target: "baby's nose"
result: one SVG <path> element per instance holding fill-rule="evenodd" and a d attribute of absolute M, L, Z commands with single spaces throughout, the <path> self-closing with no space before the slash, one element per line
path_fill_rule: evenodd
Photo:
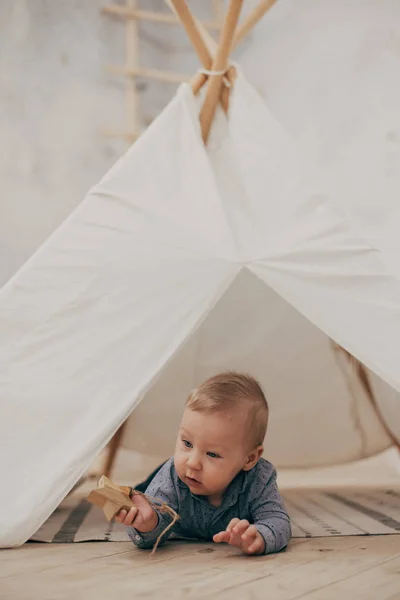
<path fill-rule="evenodd" d="M 201 461 L 199 456 L 194 453 L 191 453 L 189 457 L 188 456 L 187 466 L 192 469 L 195 470 L 200 470 L 201 468 Z"/>

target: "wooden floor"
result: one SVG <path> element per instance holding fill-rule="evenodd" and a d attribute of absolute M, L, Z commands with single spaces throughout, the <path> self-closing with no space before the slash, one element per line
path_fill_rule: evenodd
<path fill-rule="evenodd" d="M 327 538 L 294 540 L 287 551 L 279 555 L 264 557 L 247 557 L 239 555 L 233 548 L 206 543 L 171 542 L 150 559 L 147 551 L 136 550 L 128 543 L 92 543 L 59 545 L 28 544 L 18 549 L 0 551 L 0 600 L 62 600 L 66 599 L 107 600 L 114 598 L 178 599 L 197 598 L 228 600 L 359 600 L 400 600 L 400 535 L 386 536 Z"/>
<path fill-rule="evenodd" d="M 155 599 L 280 600 L 400 600 L 400 535 L 316 538 L 293 540 L 285 553 L 266 557 L 245 557 L 232 548 L 209 543 L 170 542 L 150 560 L 149 552 L 137 550 L 129 543 L 121 543 L 27 544 L 14 550 L 0 550 L 0 600 L 92 600 Z M 375 460 L 352 468 L 342 468 L 337 472 L 316 472 L 311 476 L 304 472 L 280 478 L 291 487 L 305 484 L 310 487 L 325 480 L 338 484 L 377 482 L 390 485 L 399 482 L 398 461 L 393 469 L 385 458 L 385 462 Z M 123 484 L 131 480 L 132 454 L 125 459 L 123 455 L 117 469 Z M 150 472 L 150 466 L 145 464 L 143 474 Z"/>

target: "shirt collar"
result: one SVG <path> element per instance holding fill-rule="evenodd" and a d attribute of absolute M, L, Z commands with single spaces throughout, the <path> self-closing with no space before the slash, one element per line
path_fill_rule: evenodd
<path fill-rule="evenodd" d="M 239 495 L 245 491 L 248 481 L 248 472 L 241 470 L 232 481 L 225 492 L 224 497 L 220 506 L 215 507 L 200 495 L 191 494 L 189 487 L 176 475 L 178 480 L 178 484 L 180 488 L 190 495 L 196 500 L 207 506 L 217 510 L 224 510 L 236 503 Z"/>

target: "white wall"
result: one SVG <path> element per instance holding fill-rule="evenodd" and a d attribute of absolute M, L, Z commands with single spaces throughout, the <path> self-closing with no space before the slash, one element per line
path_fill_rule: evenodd
<path fill-rule="evenodd" d="M 100 16 L 98 9 L 102 2 L 94 0 L 90 3 L 90 9 L 81 8 L 78 1 L 7 0 L 0 4 L 1 41 L 0 152 L 0 284 L 4 283 L 32 252 L 79 202 L 85 192 L 114 160 L 118 155 L 118 144 L 102 139 L 101 129 L 115 112 L 119 94 L 119 90 L 107 84 L 102 68 L 112 51 L 117 55 L 117 43 L 109 44 L 111 24 Z"/>

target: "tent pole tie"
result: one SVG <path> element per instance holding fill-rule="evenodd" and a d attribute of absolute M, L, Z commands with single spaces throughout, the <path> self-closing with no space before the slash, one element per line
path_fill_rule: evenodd
<path fill-rule="evenodd" d="M 225 75 L 228 69 L 222 70 L 211 70 L 202 67 L 198 69 L 198 72 L 208 76 L 218 76 Z M 223 77 L 223 82 L 226 87 L 230 88 L 231 84 L 227 77 L 225 77 L 227 76 Z"/>

